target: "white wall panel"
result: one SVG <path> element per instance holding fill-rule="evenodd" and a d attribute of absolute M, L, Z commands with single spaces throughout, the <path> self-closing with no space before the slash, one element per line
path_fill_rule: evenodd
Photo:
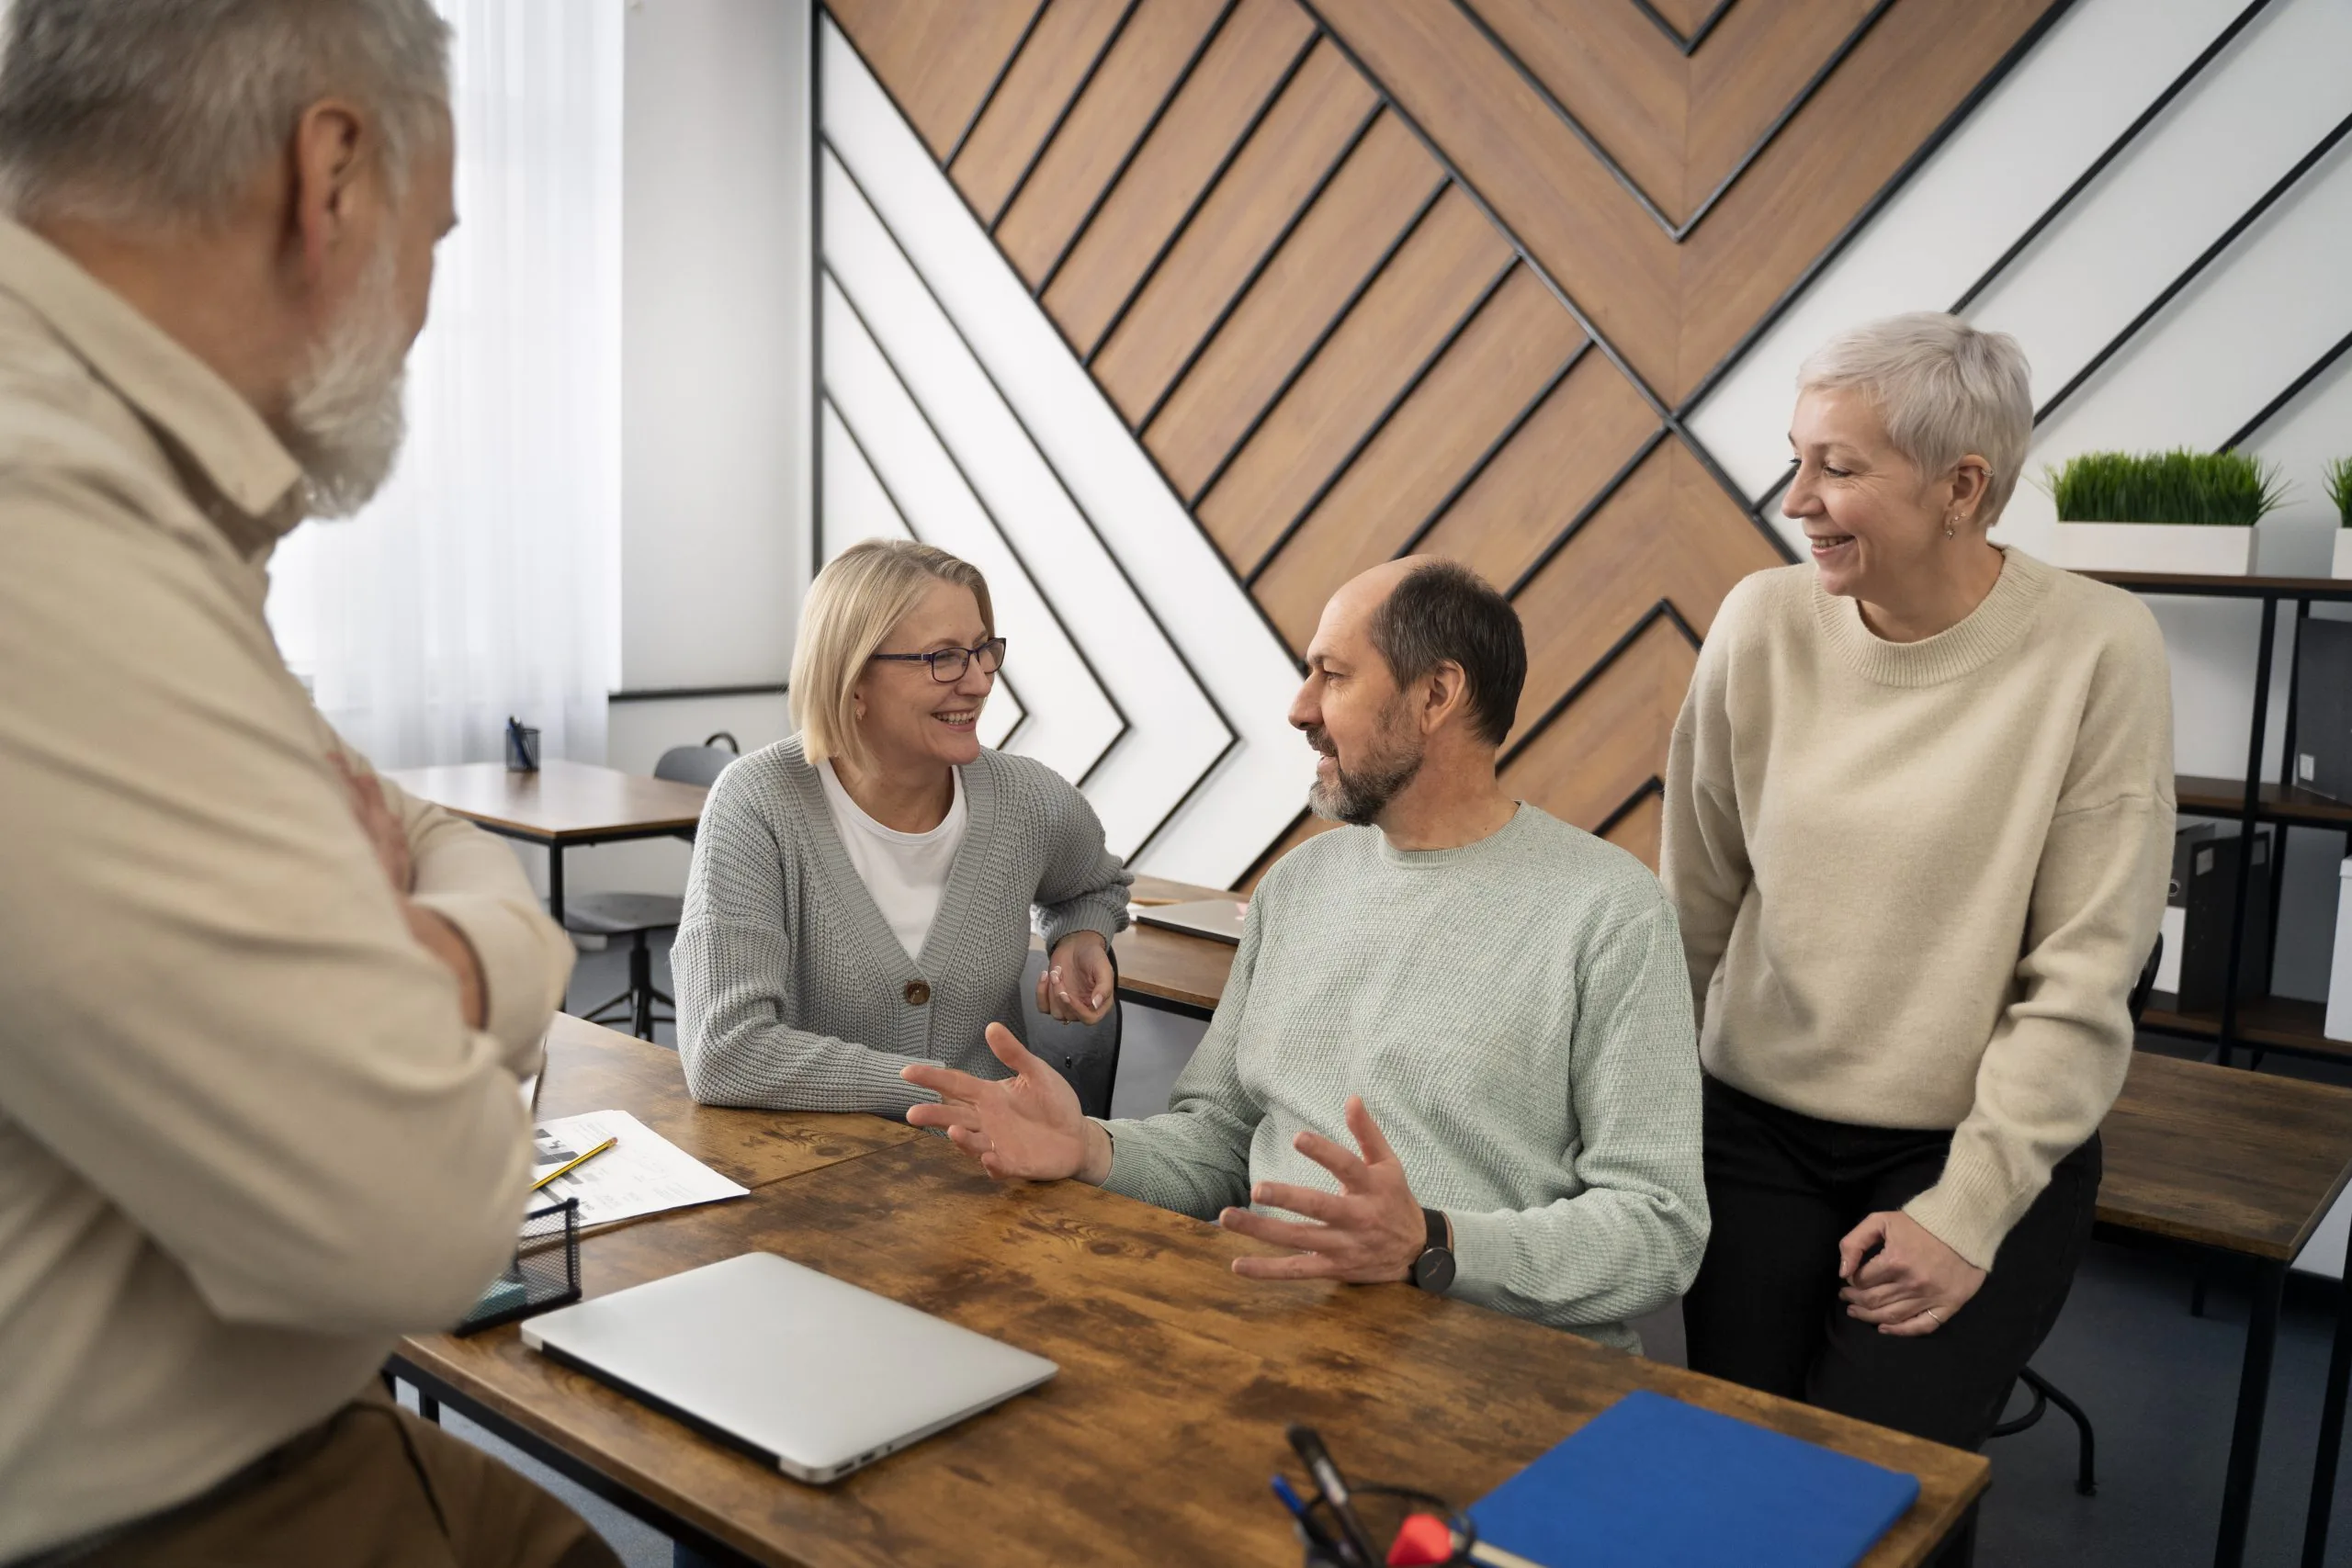
<path fill-rule="evenodd" d="M 831 405 L 821 405 L 823 495 L 816 513 L 823 532 L 823 553 L 828 560 L 850 545 L 867 538 L 913 539 L 913 536 Z M 1001 749 L 1024 713 L 1009 679 L 1001 676 L 982 712 L 978 730 L 982 745 Z"/>
<path fill-rule="evenodd" d="M 1719 385 L 1691 421 L 1693 430 L 1751 497 L 1776 482 L 1789 457 L 1786 436 L 1798 365 L 1815 346 L 1844 327 L 1904 310 L 1947 309 L 1956 301 L 2239 13 L 2242 0 L 2080 0 Z M 1773 513 L 1792 543 L 1801 533 Z M 2038 373 L 2036 385 L 2051 390 L 2060 383 Z"/>
<path fill-rule="evenodd" d="M 2034 359 L 2037 398 L 2047 400 L 2351 110 L 2343 66 L 2352 56 L 2352 6 L 2335 0 L 2276 2 L 1971 310 L 1973 321 L 2017 335 Z M 2136 29 L 2136 20 L 2117 26 L 2119 46 Z"/>
<path fill-rule="evenodd" d="M 1804 355 L 1838 329 L 1899 310 L 1949 308 L 2245 9 L 2240 0 L 2081 0 L 1726 377 L 1691 423 L 1740 485 L 1761 496 L 1781 479 L 1794 370 Z M 2034 366 L 2037 399 L 2045 403 L 2352 110 L 2352 5 L 2341 0 L 2274 0 L 1968 308 L 1972 321 L 2017 334 Z M 2219 446 L 2352 328 L 2352 152 L 2340 146 L 2298 182 L 2057 409 L 2041 431 L 1999 536 L 2031 551 L 2047 551 L 2055 513 L 2036 479 L 2046 464 L 2087 449 Z M 2173 666 L 2177 767 L 2184 773 L 2235 777 L 2245 770 L 2260 614 L 2254 604 L 2150 596 Z M 2334 528 L 2319 488 L 2322 463 L 2352 451 L 2352 363 L 2341 361 L 2248 439 L 2248 449 L 2279 465 L 2290 487 L 2287 508 L 2262 525 L 2263 570 L 2286 575 L 2324 575 Z M 2312 960 L 2332 923 L 2332 886 L 2313 895 L 2290 874 L 2277 987 L 2287 995 L 2317 996 L 2325 978 Z M 2287 629 L 2279 628 L 2263 771 L 2275 777 L 2285 713 Z M 2291 869 L 2342 840 L 2300 830 L 2290 848 Z"/>
<path fill-rule="evenodd" d="M 1129 718 L 1126 734 L 1093 768 L 1085 787 L 1115 852 L 1128 854 L 1142 843 L 1223 750 L 1231 735 L 1141 601 L 927 288 L 835 157 L 823 158 L 826 264 L 870 328 L 1077 646 L 1090 650 L 1094 674 Z"/>
<path fill-rule="evenodd" d="M 1017 449 L 974 461 L 974 485 L 991 497 L 1022 498 L 1023 525 L 1057 529 L 1074 554 L 1082 546 L 1065 527 L 1072 514 L 1093 525 L 1085 543 L 1113 570 L 1073 562 L 1036 568 L 1060 604 L 1065 592 L 1091 601 L 1064 606 L 1072 629 L 1116 690 L 1125 687 L 1107 669 L 1134 648 L 1164 641 L 1235 736 L 1204 778 L 1188 764 L 1182 803 L 1142 841 L 1136 859 L 1140 868 L 1218 885 L 1237 878 L 1296 815 L 1312 777 L 1312 754 L 1283 719 L 1298 676 L 1290 656 L 1122 422 L 871 75 L 829 22 L 820 29 L 820 99 L 823 133 L 888 231 L 1032 445 L 1037 466 Z M 944 354 L 917 378 L 928 392 L 938 382 L 942 430 L 959 451 L 985 436 L 994 419 L 982 399 L 953 390 L 959 373 Z M 1160 713 L 1148 696 L 1129 715 L 1138 738 L 1160 746 L 1149 719 L 1164 717 L 1187 749 L 1201 731 L 1197 707 Z M 1105 818 L 1127 821 L 1129 784 L 1115 755 L 1086 786 Z M 1035 725 L 1054 711 L 1046 693 L 1024 688 Z M 1140 678 L 1164 695 L 1177 691 L 1162 670 Z M 1096 588 L 1116 581 L 1130 593 L 1091 604 Z M 828 229 L 826 249 L 841 267 L 849 265 Z M 829 376 L 835 359 L 829 320 L 823 351 Z M 905 331 L 921 333 L 920 309 L 910 309 Z M 826 224 L 843 203 L 828 202 Z"/>
<path fill-rule="evenodd" d="M 1000 633 L 1009 640 L 1008 667 L 1017 659 L 1030 717 L 1013 739 L 1013 748 L 1077 781 L 1117 739 L 1123 721 L 950 457 L 840 290 L 827 279 L 820 291 L 826 393 L 899 511 L 918 537 L 968 560 L 988 577 Z"/>

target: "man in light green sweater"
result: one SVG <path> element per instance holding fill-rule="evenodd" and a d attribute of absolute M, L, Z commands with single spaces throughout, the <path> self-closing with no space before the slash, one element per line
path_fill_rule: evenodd
<path fill-rule="evenodd" d="M 1408 1282 L 1638 1350 L 1627 1322 L 1678 1297 L 1694 1274 L 1708 1233 L 1700 1155 L 1700 1078 L 1676 919 L 1653 877 L 1628 853 L 1511 798 L 1496 776 L 1497 748 L 1510 728 L 1525 669 L 1524 634 L 1508 601 L 1461 567 L 1413 558 L 1364 573 L 1331 599 L 1308 652 L 1309 674 L 1289 715 L 1322 757 L 1310 804 L 1347 826 L 1306 841 L 1282 860 L 1261 883 L 1219 1010 L 1163 1115 L 1111 1123 L 1085 1119 L 1065 1081 L 994 1025 L 988 1040 L 1015 1077 L 996 1082 L 922 1065 L 903 1076 L 942 1096 L 908 1120 L 942 1129 L 998 1179 L 1078 1179 L 1222 1224 L 1278 1250 L 1236 1260 L 1244 1276 Z"/>

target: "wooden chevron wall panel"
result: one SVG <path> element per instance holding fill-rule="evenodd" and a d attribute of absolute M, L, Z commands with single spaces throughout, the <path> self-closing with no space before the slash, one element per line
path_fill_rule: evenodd
<path fill-rule="evenodd" d="M 1664 745 L 1697 645 L 1731 583 L 1786 558 L 1778 536 L 1688 428 L 1693 408 L 1798 290 L 2067 3 L 2059 0 L 827 0 L 826 6 L 1190 514 L 1292 650 L 1303 649 L 1331 589 L 1376 561 L 1418 549 L 1463 559 L 1513 596 L 1528 626 L 1532 670 L 1505 765 L 1522 795 L 1655 859 Z M 1314 829 L 1302 822 L 1266 858 Z"/>

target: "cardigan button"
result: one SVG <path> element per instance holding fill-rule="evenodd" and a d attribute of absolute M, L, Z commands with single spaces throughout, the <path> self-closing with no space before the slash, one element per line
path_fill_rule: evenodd
<path fill-rule="evenodd" d="M 904 987 L 903 995 L 910 1005 L 920 1007 L 927 1005 L 931 998 L 932 992 L 928 983 L 921 979 L 909 981 Z"/>

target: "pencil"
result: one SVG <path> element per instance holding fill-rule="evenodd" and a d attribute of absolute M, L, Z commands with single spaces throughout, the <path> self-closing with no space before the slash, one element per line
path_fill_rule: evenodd
<path fill-rule="evenodd" d="M 617 1137 L 608 1137 L 601 1143 L 532 1183 L 530 1190 L 537 1192 L 556 1179 L 569 1173 L 596 1156 L 614 1146 Z"/>

